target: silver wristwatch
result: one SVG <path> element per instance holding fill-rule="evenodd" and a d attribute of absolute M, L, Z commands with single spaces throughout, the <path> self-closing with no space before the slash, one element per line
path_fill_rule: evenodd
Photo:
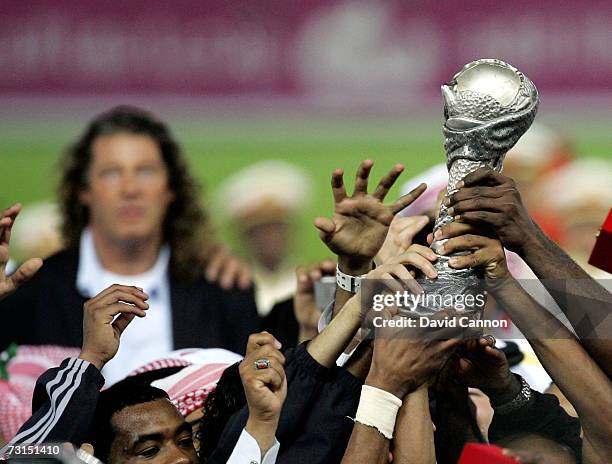
<path fill-rule="evenodd" d="M 498 406 L 494 406 L 495 413 L 503 415 L 511 412 L 521 408 L 528 404 L 532 397 L 532 390 L 530 386 L 527 382 L 521 375 L 515 374 L 519 379 L 521 384 L 521 388 L 519 392 L 515 398 L 508 402 Z"/>

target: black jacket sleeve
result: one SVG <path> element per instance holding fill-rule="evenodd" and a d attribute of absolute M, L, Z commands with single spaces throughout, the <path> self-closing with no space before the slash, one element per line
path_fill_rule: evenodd
<path fill-rule="evenodd" d="M 100 372 L 95 366 L 84 360 L 77 358 L 68 358 L 62 362 L 59 367 L 50 369 L 38 378 L 34 392 L 32 406 L 33 414 L 20 429 L 16 436 L 11 440 L 10 444 L 37 444 L 45 442 L 62 442 L 66 441 L 79 445 L 85 441 L 90 428 L 100 391 L 104 384 L 104 379 Z"/>
<path fill-rule="evenodd" d="M 254 294 L 254 287 L 247 290 L 234 289 L 230 291 L 223 291 L 221 300 L 222 302 L 222 324 L 221 329 L 225 333 L 226 339 L 223 347 L 236 353 L 244 353 L 247 345 L 248 338 L 251 334 L 260 331 L 261 323 L 257 310 Z"/>
<path fill-rule="evenodd" d="M 361 382 L 344 369 L 328 369 L 316 362 L 310 355 L 303 344 L 285 353 L 286 360 L 285 371 L 288 383 L 287 397 L 282 410 L 276 435 L 281 445 L 277 463 L 306 464 L 329 463 L 340 462 L 355 423 L 347 416 L 354 417 L 359 400 Z M 248 409 L 246 405 L 242 410 L 233 415 L 228 422 L 217 447 L 211 456 L 210 463 L 226 463 L 248 419 Z"/>
<path fill-rule="evenodd" d="M 538 434 L 570 448 L 578 459 L 581 455 L 582 443 L 580 435 L 580 421 L 576 418 L 569 416 L 560 405 L 557 397 L 551 394 L 545 394 L 532 390 L 532 398 L 525 406 L 512 412 L 505 414 L 495 413 L 489 429 L 489 439 L 491 443 L 496 443 L 515 434 L 526 433 Z"/>

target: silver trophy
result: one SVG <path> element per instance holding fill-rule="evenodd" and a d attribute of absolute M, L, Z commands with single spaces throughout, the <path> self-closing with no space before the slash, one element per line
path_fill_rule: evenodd
<path fill-rule="evenodd" d="M 489 167 L 500 173 L 505 155 L 533 123 L 539 101 L 538 92 L 531 80 L 511 65 L 497 59 L 481 59 L 469 63 L 448 82 L 442 86 L 442 93 L 445 101 L 443 130 L 449 175 L 447 194 L 455 193 L 457 183 L 470 173 L 482 167 Z M 449 256 L 438 255 L 436 265 L 438 278 L 432 280 L 422 276 L 417 279 L 425 293 L 421 303 L 414 310 L 420 315 L 430 315 L 442 309 L 456 309 L 448 297 L 474 295 L 475 304 L 465 310 L 475 317 L 480 317 L 484 308 L 484 298 L 476 299 L 476 294 L 484 295 L 481 276 L 473 269 L 456 270 L 448 266 Z M 454 220 L 442 204 L 434 226 L 434 231 Z M 433 241 L 431 248 L 437 253 L 442 241 Z"/>

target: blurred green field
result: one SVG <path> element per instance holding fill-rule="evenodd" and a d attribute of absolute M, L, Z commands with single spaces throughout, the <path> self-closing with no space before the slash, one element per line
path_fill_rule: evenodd
<path fill-rule="evenodd" d="M 319 121 L 275 118 L 247 119 L 233 121 L 176 119 L 169 122 L 181 143 L 195 173 L 205 186 L 203 200 L 205 205 L 210 205 L 210 198 L 221 181 L 239 168 L 263 159 L 283 159 L 304 167 L 313 177 L 316 189 L 310 206 L 301 216 L 296 236 L 296 248 L 302 261 L 314 260 L 328 255 L 311 222 L 316 215 L 329 215 L 333 209 L 328 179 L 333 169 L 341 166 L 346 172 L 346 178 L 350 183 L 360 160 L 369 158 L 375 161 L 372 179 L 376 181 L 397 162 L 406 164 L 406 171 L 400 179 L 407 179 L 432 165 L 444 160 L 439 121 L 418 125 L 411 121 Z M 42 121 L 34 122 L 4 123 L 0 125 L 0 205 L 5 206 L 17 201 L 27 204 L 35 201 L 52 198 L 57 180 L 57 162 L 64 147 L 79 134 L 83 124 L 76 121 Z M 612 158 L 612 138 L 608 130 L 600 130 L 587 124 L 574 130 L 573 136 L 578 152 L 582 155 Z M 225 225 L 218 224 L 218 233 L 238 249 L 240 241 Z M 395 198 L 398 194 L 397 186 L 387 198 Z"/>

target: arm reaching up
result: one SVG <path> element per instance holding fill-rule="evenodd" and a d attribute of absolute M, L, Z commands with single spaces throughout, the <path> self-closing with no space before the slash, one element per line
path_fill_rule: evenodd
<path fill-rule="evenodd" d="M 311 356 L 320 364 L 326 367 L 333 367 L 339 355 L 343 352 L 362 324 L 365 314 L 370 313 L 369 309 L 362 311 L 362 296 L 361 292 L 352 296 L 326 328 L 310 342 L 307 349 Z M 404 290 L 405 285 L 411 292 L 418 292 L 420 287 L 414 278 L 415 270 L 419 270 L 426 273 L 436 272 L 431 262 L 436 259 L 435 253 L 429 248 L 419 245 L 412 245 L 407 251 L 368 273 L 365 279 L 374 279 L 400 290 Z"/>
<path fill-rule="evenodd" d="M 584 347 L 609 377 L 612 375 L 612 318 L 610 312 L 612 297 L 608 291 L 592 278 L 557 245 L 545 235 L 528 214 L 515 183 L 512 179 L 488 169 L 482 168 L 465 177 L 458 191 L 448 197 L 445 203 L 449 208 L 449 214 L 454 215 L 457 222 L 446 225 L 437 232 L 436 239 L 448 238 L 471 232 L 473 226 L 485 227 L 495 232 L 504 247 L 520 255 L 541 281 L 567 317 Z"/>
<path fill-rule="evenodd" d="M 284 368 L 285 358 L 279 350 L 280 344 L 269 333 L 263 332 L 249 336 L 246 356 L 239 366 L 239 370 L 248 405 L 248 417 L 246 426 L 232 454 L 227 462 L 232 463 L 253 462 L 253 456 L 247 444 L 249 439 L 256 441 L 259 448 L 259 462 L 266 463 L 275 463 L 280 446 L 275 437 L 282 407 L 287 395 L 287 384 Z"/>
<path fill-rule="evenodd" d="M 319 217 L 315 219 L 315 226 L 319 229 L 321 238 L 331 251 L 338 256 L 338 266 L 341 271 L 352 276 L 364 275 L 372 269 L 372 262 L 384 243 L 390 225 L 395 215 L 419 197 L 426 190 L 426 185 L 422 184 L 410 192 L 389 205 L 383 205 L 384 199 L 404 169 L 404 165 L 398 164 L 380 181 L 374 193 L 368 194 L 369 177 L 374 161 L 366 160 L 361 163 L 357 173 L 353 195 L 348 197 L 346 190 L 341 169 L 336 169 L 332 175 L 331 186 L 334 199 L 334 213 L 332 218 Z M 334 313 L 336 313 L 351 296 L 351 294 L 338 288 Z"/>
<path fill-rule="evenodd" d="M 592 352 L 587 352 L 571 333 L 543 307 L 533 299 L 507 271 L 503 249 L 499 240 L 484 237 L 480 237 L 476 246 L 467 239 L 470 235 L 452 238 L 445 244 L 453 251 L 478 249 L 471 255 L 458 257 L 453 266 L 460 268 L 477 265 L 484 265 L 487 287 L 522 332 L 528 337 L 536 355 L 555 383 L 575 408 L 579 415 L 584 433 L 583 446 L 583 462 L 590 464 L 603 464 L 612 453 L 612 449 L 609 438 L 612 434 L 612 421 L 609 412 L 612 408 L 612 384 L 607 376 L 598 366 Z"/>
<path fill-rule="evenodd" d="M 428 386 L 422 386 L 406 396 L 400 409 L 396 421 L 396 438 L 393 442 L 393 462 L 397 464 L 436 464 L 436 458 L 434 442 L 434 430 L 430 412 Z"/>
<path fill-rule="evenodd" d="M 413 460 L 407 462 L 431 463 L 434 458 L 432 449 L 433 429 L 429 415 L 423 409 L 427 397 L 417 391 L 428 384 L 439 372 L 462 340 L 456 330 L 442 329 L 437 331 L 417 330 L 409 334 L 406 329 L 390 329 L 394 324 L 388 324 L 384 329 L 377 330 L 371 367 L 362 390 L 360 401 L 355 420 L 355 425 L 342 462 L 347 463 L 387 463 L 391 441 L 395 434 L 398 412 L 402 404 L 402 400 L 412 407 L 411 411 L 415 416 L 411 418 L 403 417 L 399 424 L 405 434 L 405 428 L 410 421 L 419 431 L 421 439 L 411 443 L 416 447 L 409 451 L 406 447 L 400 448 L 400 454 L 404 457 L 412 453 Z M 390 322 L 402 316 L 392 316 L 388 310 L 384 310 L 385 320 Z"/>
<path fill-rule="evenodd" d="M 148 295 L 139 288 L 115 284 L 107 288 L 85 303 L 84 308 L 83 337 L 83 346 L 79 358 L 88 361 L 100 370 L 114 357 L 119 348 L 120 338 L 122 333 L 136 316 L 144 317 L 149 306 L 146 302 Z"/>
<path fill-rule="evenodd" d="M 10 444 L 38 444 L 47 441 L 69 442 L 79 445 L 86 439 L 96 407 L 100 390 L 104 384 L 104 379 L 99 371 L 115 356 L 119 347 L 120 336 L 135 316 L 144 317 L 146 313 L 148 296 L 136 287 L 113 285 L 85 303 L 83 323 L 84 336 L 80 357 L 65 359 L 59 367 L 48 370 L 38 379 L 33 398 L 33 415 L 20 429 Z"/>

